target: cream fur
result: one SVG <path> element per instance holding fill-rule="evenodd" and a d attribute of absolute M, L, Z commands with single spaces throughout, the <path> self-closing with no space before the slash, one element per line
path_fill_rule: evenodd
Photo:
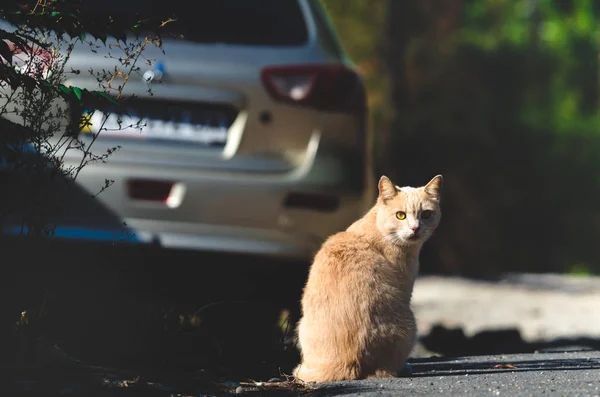
<path fill-rule="evenodd" d="M 422 246 L 438 226 L 441 217 L 440 200 L 442 178 L 439 174 L 426 185 L 418 188 L 398 187 L 383 175 L 379 182 L 379 198 L 371 210 L 347 229 L 330 237 L 315 256 L 304 291 L 302 301 L 302 317 L 297 328 L 298 342 L 303 360 L 294 371 L 295 377 L 306 382 L 321 382 L 396 376 L 410 354 L 416 339 L 416 323 L 410 304 L 414 281 L 419 269 L 419 253 Z M 423 210 L 433 211 L 429 219 L 421 219 Z M 399 210 L 407 215 L 403 220 L 396 218 Z"/>

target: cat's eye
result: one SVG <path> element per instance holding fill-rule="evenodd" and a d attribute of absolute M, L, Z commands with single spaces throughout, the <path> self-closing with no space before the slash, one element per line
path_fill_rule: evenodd
<path fill-rule="evenodd" d="M 428 219 L 432 216 L 433 212 L 434 211 L 427 210 L 425 210 L 421 212 L 421 218 L 424 219 Z"/>
<path fill-rule="evenodd" d="M 397 213 L 396 211 L 396 218 L 400 220 L 404 220 L 406 217 L 406 213 L 402 211 L 398 211 Z"/>

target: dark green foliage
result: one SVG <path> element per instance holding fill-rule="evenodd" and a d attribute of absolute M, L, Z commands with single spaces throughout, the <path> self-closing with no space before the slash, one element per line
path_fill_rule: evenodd
<path fill-rule="evenodd" d="M 29 89 L 38 88 L 45 90 L 56 90 L 65 100 L 84 103 L 89 107 L 96 108 L 104 103 L 117 104 L 113 98 L 102 91 L 90 91 L 62 85 L 52 85 L 47 82 L 28 75 L 17 72 L 13 67 L 13 55 L 14 51 L 36 54 L 43 52 L 50 45 L 39 42 L 35 36 L 35 32 L 46 31 L 54 31 L 59 37 L 65 35 L 73 39 L 84 41 L 87 35 L 106 43 L 107 37 L 111 36 L 123 42 L 127 41 L 127 34 L 136 32 L 142 29 L 151 30 L 158 32 L 159 23 L 148 20 L 133 21 L 129 20 L 106 20 L 95 18 L 92 14 L 82 18 L 78 15 L 75 7 L 76 2 L 64 0 L 48 1 L 45 6 L 30 10 L 26 8 L 22 9 L 0 8 L 0 17 L 15 26 L 27 26 L 30 30 L 11 32 L 0 29 L 0 55 L 3 59 L 0 63 L 0 83 L 5 82 L 9 84 L 12 89 L 23 86 Z"/>
<path fill-rule="evenodd" d="M 489 276 L 504 271 L 569 271 L 575 264 L 600 273 L 600 249 L 596 241 L 600 231 L 600 66 L 599 3 L 592 0 L 547 1 L 525 0 L 409 0 L 377 3 L 371 14 L 380 15 L 378 6 L 385 3 L 387 21 L 384 27 L 373 25 L 369 36 L 361 36 L 361 40 L 383 40 L 386 63 L 381 84 L 369 88 L 381 92 L 389 91 L 392 119 L 387 127 L 377 131 L 383 143 L 379 172 L 388 174 L 401 184 L 420 184 L 439 172 L 445 175 L 444 216 L 440 229 L 423 253 L 423 270 Z M 368 55 L 355 49 L 353 32 L 363 32 L 364 26 L 347 27 L 369 10 L 363 9 L 349 17 L 354 7 L 328 7 L 338 26 L 347 26 L 341 33 L 347 48 L 359 61 Z M 381 48 L 382 43 L 374 43 L 359 48 Z M 373 49 L 369 56 L 379 56 Z M 383 28 L 384 36 L 377 34 Z"/>

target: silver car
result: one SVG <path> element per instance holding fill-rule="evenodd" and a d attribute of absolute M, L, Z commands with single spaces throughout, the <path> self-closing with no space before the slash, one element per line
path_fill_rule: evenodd
<path fill-rule="evenodd" d="M 231 252 L 309 259 L 325 237 L 345 228 L 364 213 L 374 200 L 365 90 L 361 78 L 342 49 L 319 0 L 222 0 L 195 3 L 193 13 L 183 1 L 161 2 L 154 12 L 177 14 L 184 39 L 163 39 L 162 50 L 149 45 L 143 55 L 154 62 L 145 65 L 127 83 L 123 95 L 137 95 L 137 100 L 127 102 L 126 114 L 118 109 L 95 112 L 81 132 L 81 139 L 89 144 L 94 133 L 100 132 L 92 148 L 98 155 L 115 146 L 121 147 L 104 162 L 95 162 L 84 167 L 76 182 L 83 192 L 96 194 L 108 180 L 112 184 L 94 200 L 103 211 L 87 211 L 73 206 L 57 226 L 55 236 L 79 239 L 114 239 L 127 234 L 131 240 L 171 248 Z M 87 70 L 112 70 L 116 61 L 105 56 L 109 50 L 101 46 L 95 54 L 83 43 L 73 51 L 68 67 L 83 71 L 64 84 L 93 90 L 99 88 L 96 80 Z M 89 12 L 150 10 L 146 0 L 107 0 L 102 2 L 84 1 Z M 72 150 L 65 160 L 67 165 L 78 165 L 82 154 Z M 143 129 L 116 127 L 143 120 Z"/>

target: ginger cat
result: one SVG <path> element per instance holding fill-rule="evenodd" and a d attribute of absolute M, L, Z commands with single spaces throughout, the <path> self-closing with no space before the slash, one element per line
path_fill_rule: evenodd
<path fill-rule="evenodd" d="M 396 376 L 408 358 L 416 339 L 416 323 L 410 304 L 414 281 L 418 273 L 420 249 L 440 223 L 440 197 L 443 176 L 437 175 L 427 185 L 417 188 L 395 186 L 386 176 L 382 176 L 378 184 L 379 196 L 374 207 L 345 231 L 335 234 L 326 240 L 314 259 L 302 297 L 302 315 L 297 332 L 302 361 L 294 371 L 294 377 L 306 382 L 323 382 Z"/>

